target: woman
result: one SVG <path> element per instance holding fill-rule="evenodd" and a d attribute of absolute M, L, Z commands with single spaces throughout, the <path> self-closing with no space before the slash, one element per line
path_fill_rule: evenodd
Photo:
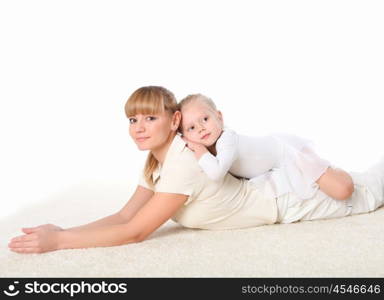
<path fill-rule="evenodd" d="M 143 241 L 153 232 L 170 218 L 186 227 L 208 229 L 228 229 L 243 228 L 276 223 L 287 223 L 296 221 L 338 217 L 371 211 L 383 205 L 384 181 L 384 162 L 380 163 L 370 170 L 361 174 L 351 174 L 354 181 L 354 192 L 347 201 L 334 200 L 320 191 L 311 199 L 298 202 L 295 195 L 291 193 L 275 198 L 273 187 L 267 176 L 258 183 L 250 184 L 247 180 L 235 178 L 228 173 L 221 181 L 211 181 L 200 168 L 192 152 L 177 133 L 181 118 L 175 98 L 171 92 L 161 87 L 150 86 L 138 89 L 130 97 L 125 106 L 125 111 L 130 123 L 130 134 L 140 150 L 150 150 L 141 180 L 130 200 L 122 209 L 114 214 L 86 225 L 65 229 L 49 224 L 31 228 L 23 228 L 24 235 L 12 239 L 9 246 L 12 251 L 20 253 L 41 253 L 60 249 L 114 246 Z"/>

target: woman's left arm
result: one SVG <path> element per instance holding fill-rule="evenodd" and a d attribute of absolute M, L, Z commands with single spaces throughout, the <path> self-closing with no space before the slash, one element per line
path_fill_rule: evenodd
<path fill-rule="evenodd" d="M 67 230 L 57 231 L 46 229 L 39 230 L 33 233 L 24 236 L 24 240 L 17 241 L 17 246 L 13 251 L 21 253 L 41 253 L 63 249 L 71 249 L 82 248 L 115 246 L 144 241 L 149 235 L 174 215 L 179 208 L 183 205 L 188 198 L 188 195 L 168 193 L 155 193 L 147 203 L 126 223 L 122 224 L 106 225 L 101 227 L 85 229 L 81 231 L 71 231 Z"/>

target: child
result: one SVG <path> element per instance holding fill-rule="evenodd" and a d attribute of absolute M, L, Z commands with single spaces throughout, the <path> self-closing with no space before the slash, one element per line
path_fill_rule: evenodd
<path fill-rule="evenodd" d="M 194 94 L 188 96 L 179 103 L 179 108 L 182 114 L 182 120 L 180 130 L 187 145 L 194 152 L 200 166 L 211 180 L 220 180 L 228 172 L 235 176 L 249 179 L 255 184 L 268 175 L 275 188 L 275 196 L 277 197 L 288 192 L 293 192 L 297 194 L 299 199 L 307 199 L 312 197 L 319 188 L 325 193 L 335 199 L 344 200 L 349 198 L 353 191 L 353 182 L 351 176 L 343 170 L 330 167 L 330 163 L 320 157 L 314 152 L 311 141 L 293 135 L 283 134 L 275 134 L 267 136 L 255 137 L 240 135 L 234 131 L 224 127 L 222 115 L 211 99 L 201 94 Z"/>

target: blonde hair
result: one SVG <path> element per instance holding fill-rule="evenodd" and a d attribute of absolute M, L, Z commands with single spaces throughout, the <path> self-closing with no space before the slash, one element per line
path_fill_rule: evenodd
<path fill-rule="evenodd" d="M 208 105 L 209 107 L 215 111 L 217 111 L 216 105 L 215 104 L 212 99 L 202 94 L 198 93 L 199 94 L 193 94 L 189 95 L 180 101 L 178 105 L 178 108 L 181 112 L 182 107 L 183 107 L 190 103 L 198 101 L 203 102 L 203 103 Z"/>
<path fill-rule="evenodd" d="M 145 86 L 134 91 L 128 99 L 125 105 L 125 113 L 128 118 L 140 114 L 148 115 L 155 114 L 160 114 L 167 111 L 171 114 L 178 110 L 178 107 L 176 99 L 173 93 L 163 87 L 157 86 Z M 154 184 L 152 175 L 154 171 L 158 166 L 158 161 L 151 152 L 149 152 L 144 169 L 144 176 L 147 183 L 153 188 Z"/>

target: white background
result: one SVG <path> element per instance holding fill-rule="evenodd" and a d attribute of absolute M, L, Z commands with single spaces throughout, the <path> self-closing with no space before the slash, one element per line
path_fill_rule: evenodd
<path fill-rule="evenodd" d="M 383 129 L 384 69 L 384 5 L 382 1 L 255 1 L 144 1 L 14 1 L 0 1 L 0 124 L 1 128 L 0 163 L 0 216 L 6 216 L 36 202 L 49 199 L 53 193 L 59 193 L 75 185 L 123 182 L 127 187 L 127 200 L 137 181 L 146 153 L 138 151 L 128 135 L 128 122 L 124 114 L 124 103 L 134 90 L 144 85 L 162 85 L 173 91 L 178 99 L 192 93 L 201 92 L 211 97 L 222 111 L 227 125 L 243 134 L 260 135 L 276 132 L 292 133 L 314 140 L 322 157 L 347 170 L 361 171 L 384 155 Z"/>

